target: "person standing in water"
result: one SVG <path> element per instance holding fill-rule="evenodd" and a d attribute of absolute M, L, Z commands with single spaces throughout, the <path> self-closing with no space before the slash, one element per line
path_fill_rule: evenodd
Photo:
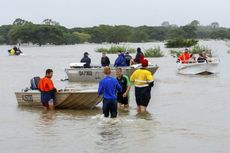
<path fill-rule="evenodd" d="M 122 70 L 119 66 L 119 68 L 116 68 L 116 78 L 121 86 L 122 87 L 122 91 L 117 93 L 118 109 L 124 108 L 122 109 L 127 110 L 128 110 L 129 106 L 129 93 L 131 86 L 131 84 L 128 77 L 126 75 L 122 74 Z"/>
<path fill-rule="evenodd" d="M 117 98 L 116 93 L 117 91 L 120 92 L 122 91 L 122 88 L 116 79 L 110 76 L 111 72 L 111 69 L 109 67 L 105 67 L 104 70 L 105 77 L 99 82 L 98 93 L 98 95 L 103 95 L 103 111 L 104 117 L 109 117 L 109 113 L 112 119 L 117 117 Z"/>
<path fill-rule="evenodd" d="M 52 69 L 48 69 L 47 68 L 45 77 L 40 80 L 38 86 L 38 88 L 41 92 L 41 102 L 43 106 L 44 110 L 53 110 L 54 108 L 54 96 L 55 92 L 57 92 L 56 88 L 55 88 L 52 80 L 51 79 L 53 75 L 53 71 Z"/>
<path fill-rule="evenodd" d="M 145 68 L 148 66 L 148 60 L 146 59 L 145 58 L 142 62 L 142 68 L 135 71 L 133 73 L 130 78 L 130 81 L 134 83 L 135 87 L 135 94 L 137 107 L 137 111 L 140 113 L 142 113 L 146 112 L 146 109 L 149 103 L 151 96 L 151 88 L 153 87 L 154 83 L 154 78 L 150 71 Z"/>

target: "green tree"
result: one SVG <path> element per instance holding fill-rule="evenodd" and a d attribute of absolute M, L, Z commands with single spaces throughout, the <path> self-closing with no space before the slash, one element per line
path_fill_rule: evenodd
<path fill-rule="evenodd" d="M 51 19 L 45 19 L 44 21 L 43 19 L 43 24 L 47 25 L 51 25 L 58 26 L 60 25 L 58 22 L 54 21 Z"/>
<path fill-rule="evenodd" d="M 212 28 L 219 28 L 219 23 L 217 22 L 212 22 L 211 25 Z"/>
<path fill-rule="evenodd" d="M 80 43 L 89 42 L 91 38 L 90 34 L 77 32 L 74 32 L 73 35 L 74 36 L 77 43 Z"/>
<path fill-rule="evenodd" d="M 198 20 L 194 20 L 188 25 L 192 26 L 196 26 L 195 27 L 200 25 L 200 22 Z"/>
<path fill-rule="evenodd" d="M 170 27 L 170 23 L 167 21 L 163 21 L 165 22 L 162 22 L 161 26 L 166 27 Z"/>
<path fill-rule="evenodd" d="M 24 20 L 20 18 L 18 18 L 14 20 L 13 25 L 21 25 L 30 24 L 34 24 L 32 22 Z"/>
<path fill-rule="evenodd" d="M 148 34 L 140 30 L 134 30 L 131 36 L 130 41 L 133 42 L 144 42 L 148 41 Z"/>

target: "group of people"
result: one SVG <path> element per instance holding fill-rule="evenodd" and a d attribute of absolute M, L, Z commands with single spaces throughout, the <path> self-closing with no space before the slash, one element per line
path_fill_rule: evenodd
<path fill-rule="evenodd" d="M 137 53 L 134 59 L 132 57 L 127 50 L 125 53 L 121 51 L 118 51 L 118 57 L 117 57 L 113 66 L 116 67 L 122 67 L 129 66 L 135 63 L 140 64 L 144 59 L 144 55 L 142 51 L 141 52 L 141 48 L 137 48 Z M 91 66 L 91 60 L 88 52 L 85 52 L 83 57 L 80 61 L 81 63 L 85 63 L 84 66 L 84 68 L 90 68 Z M 106 66 L 110 66 L 111 63 L 109 57 L 105 55 L 107 54 L 104 52 L 102 53 L 101 62 L 101 66 L 105 67 Z"/>
<path fill-rule="evenodd" d="M 131 86 L 131 81 L 135 87 L 135 98 L 137 106 L 137 112 L 142 113 L 147 111 L 146 109 L 149 103 L 151 96 L 151 89 L 154 84 L 154 78 L 151 72 L 145 68 L 148 67 L 148 60 L 143 58 L 143 57 L 139 52 L 136 58 L 133 60 L 136 62 L 141 62 L 142 67 L 133 72 L 130 78 L 122 73 L 122 68 L 118 66 L 116 69 L 116 77 L 111 77 L 111 70 L 108 63 L 110 63 L 109 59 L 103 53 L 103 64 L 107 62 L 107 65 L 103 65 L 104 67 L 103 71 L 105 76 L 99 83 L 98 90 L 98 95 L 101 95 L 103 98 L 103 105 L 102 109 L 103 111 L 104 117 L 116 118 L 118 113 L 118 109 L 129 110 L 129 94 Z M 47 69 L 44 77 L 40 79 L 39 77 L 34 77 L 31 81 L 31 89 L 36 89 L 40 90 L 41 94 L 41 103 L 45 110 L 54 110 L 54 94 L 59 91 L 56 89 L 52 80 L 53 73 L 53 69 Z M 87 59 L 88 55 L 87 51 L 84 55 L 83 61 L 87 61 L 90 62 L 91 60 Z M 140 51 L 138 48 L 138 52 Z"/>
<path fill-rule="evenodd" d="M 110 77 L 111 71 L 111 70 L 109 66 L 104 67 L 104 71 L 105 77 L 99 82 L 98 93 L 99 95 L 103 95 L 103 108 L 102 106 L 104 117 L 107 117 L 116 118 L 117 116 L 118 109 L 122 109 L 127 110 L 129 106 L 129 93 L 131 86 L 130 80 L 135 86 L 135 98 L 137 106 L 137 112 L 139 113 L 143 113 L 147 111 L 146 109 L 149 103 L 151 96 L 151 88 L 153 87 L 154 83 L 154 78 L 150 71 L 145 68 L 148 66 L 148 60 L 144 59 L 141 64 L 142 64 L 142 68 L 135 71 L 133 73 L 129 78 L 125 75 L 122 74 L 122 68 L 117 66 L 116 71 L 116 79 L 111 76 Z"/>
<path fill-rule="evenodd" d="M 202 51 L 202 53 L 199 53 L 198 57 L 195 56 L 197 55 L 189 53 L 189 50 L 190 49 L 186 48 L 183 53 L 181 53 L 178 57 L 177 62 L 179 62 L 183 64 L 192 63 L 203 63 L 207 62 L 205 63 L 211 62 L 209 55 L 208 57 L 205 51 Z"/>

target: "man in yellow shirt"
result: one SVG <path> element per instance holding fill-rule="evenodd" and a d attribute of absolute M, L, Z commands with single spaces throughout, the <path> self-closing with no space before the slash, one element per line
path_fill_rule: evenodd
<path fill-rule="evenodd" d="M 151 87 L 153 87 L 154 79 L 154 78 L 151 72 L 145 68 L 148 66 L 148 60 L 146 59 L 145 58 L 142 62 L 142 68 L 135 71 L 133 73 L 130 78 L 130 81 L 134 83 L 135 87 L 135 94 L 137 107 L 137 111 L 140 113 L 146 112 L 146 109 L 150 100 L 151 96 Z"/>

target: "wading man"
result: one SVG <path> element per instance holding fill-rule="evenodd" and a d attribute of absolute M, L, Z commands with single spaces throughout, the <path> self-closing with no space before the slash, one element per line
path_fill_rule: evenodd
<path fill-rule="evenodd" d="M 43 106 L 44 110 L 53 110 L 54 108 L 54 95 L 57 90 L 56 89 L 54 86 L 53 81 L 51 79 L 53 75 L 53 71 L 52 69 L 48 69 L 47 68 L 45 77 L 40 80 L 38 86 L 38 88 L 41 92 L 41 102 Z"/>
<path fill-rule="evenodd" d="M 151 87 L 153 87 L 154 82 L 154 78 L 150 71 L 145 68 L 148 66 L 148 60 L 144 59 L 142 62 L 142 68 L 135 71 L 133 73 L 130 78 L 130 81 L 134 83 L 135 87 L 135 94 L 137 107 L 137 111 L 140 113 L 146 112 L 146 109 L 149 103 L 151 96 Z"/>
<path fill-rule="evenodd" d="M 120 92 L 122 91 L 122 88 L 116 79 L 110 76 L 111 72 L 111 69 L 109 67 L 105 67 L 104 70 L 105 77 L 99 82 L 98 93 L 99 95 L 103 95 L 103 111 L 104 117 L 109 117 L 109 113 L 112 119 L 117 117 L 117 97 L 116 93 L 117 91 Z"/>
<path fill-rule="evenodd" d="M 121 86 L 122 87 L 122 91 L 121 92 L 117 92 L 117 96 L 118 106 L 119 109 L 123 108 L 124 110 L 128 110 L 129 106 L 128 102 L 129 100 L 129 93 L 131 85 L 129 79 L 126 75 L 122 74 L 122 69 L 120 68 L 116 68 L 116 78 Z"/>

